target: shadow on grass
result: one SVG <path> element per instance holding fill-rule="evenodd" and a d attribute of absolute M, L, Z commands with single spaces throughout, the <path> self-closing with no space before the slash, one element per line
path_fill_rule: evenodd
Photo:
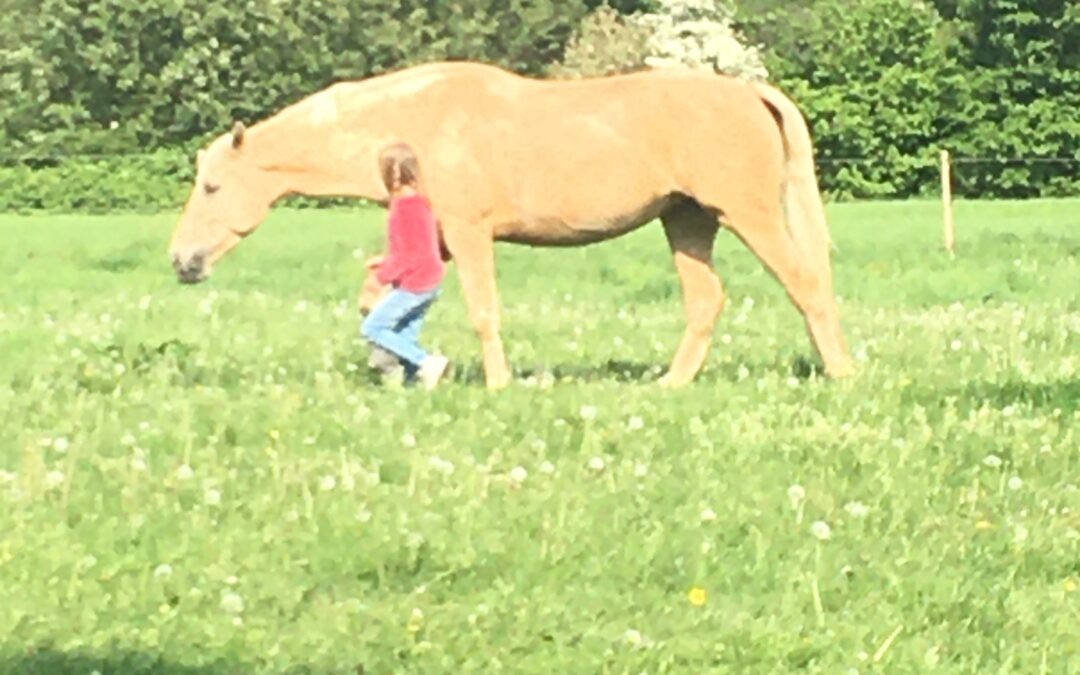
<path fill-rule="evenodd" d="M 1003 408 L 1010 405 L 1023 407 L 1028 406 L 1039 409 L 1060 409 L 1064 412 L 1072 410 L 1080 406 L 1080 379 L 1038 383 L 1013 380 L 1008 380 L 1003 382 L 989 381 L 976 381 L 967 383 L 964 387 L 942 392 L 944 395 L 955 396 L 977 407 L 987 404 L 995 408 Z"/>
<path fill-rule="evenodd" d="M 540 364 L 513 368 L 513 379 L 519 381 L 535 378 L 551 377 L 558 381 L 568 380 L 591 383 L 610 381 L 625 383 L 641 382 L 646 383 L 655 381 L 666 369 L 666 365 L 614 359 L 610 359 L 605 362 L 597 364 L 580 363 L 547 365 Z M 454 382 L 472 385 L 484 385 L 485 379 L 482 361 L 475 360 L 454 364 L 451 377 Z"/>
<path fill-rule="evenodd" d="M 60 652 L 49 649 L 29 650 L 22 654 L 0 654 L 0 672 L 4 675 L 89 675 L 94 672 L 103 675 L 238 675 L 250 673 L 258 669 L 258 664 L 224 660 L 209 665 L 195 666 L 171 662 L 160 655 L 134 652 L 122 652 L 101 656 Z M 284 675 L 331 675 L 328 671 L 309 666 L 299 665 L 280 671 Z M 353 667 L 333 672 L 363 675 L 367 672 L 361 663 Z"/>
<path fill-rule="evenodd" d="M 557 381 L 569 380 L 586 383 L 611 382 L 626 384 L 654 384 L 668 369 L 668 362 L 648 362 L 614 359 L 598 363 L 561 363 L 550 366 L 539 365 L 514 368 L 513 378 L 518 381 L 531 378 L 552 377 Z M 803 380 L 813 377 L 824 378 L 825 374 L 822 365 L 805 356 L 801 355 L 767 364 L 754 364 L 755 370 L 775 371 L 787 376 L 793 376 Z M 695 379 L 695 383 L 737 382 L 739 365 L 728 364 L 722 367 L 710 367 L 708 361 Z M 452 379 L 457 382 L 471 385 L 484 384 L 483 362 L 474 360 L 454 366 Z"/>

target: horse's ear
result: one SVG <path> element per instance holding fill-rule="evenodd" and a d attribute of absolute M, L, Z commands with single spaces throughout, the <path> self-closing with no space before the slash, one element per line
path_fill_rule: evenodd
<path fill-rule="evenodd" d="M 243 142 L 244 134 L 246 129 L 244 123 L 237 121 L 234 125 L 232 132 L 232 144 L 234 148 L 240 148 Z"/>

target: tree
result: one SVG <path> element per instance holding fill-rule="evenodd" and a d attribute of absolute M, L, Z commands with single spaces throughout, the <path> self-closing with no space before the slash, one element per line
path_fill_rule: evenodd
<path fill-rule="evenodd" d="M 621 16 L 610 7 L 602 6 L 588 15 L 570 43 L 561 63 L 555 65 L 549 72 L 556 75 L 596 76 L 652 68 L 679 67 L 705 69 L 751 79 L 763 79 L 767 74 L 760 55 L 755 48 L 746 45 L 743 37 L 733 26 L 734 12 L 729 4 L 720 0 L 655 0 L 650 11 Z"/>

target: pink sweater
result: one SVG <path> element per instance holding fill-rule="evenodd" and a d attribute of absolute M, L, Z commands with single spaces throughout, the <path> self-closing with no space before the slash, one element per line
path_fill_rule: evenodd
<path fill-rule="evenodd" d="M 439 286 L 445 273 L 444 256 L 436 219 L 427 198 L 420 194 L 415 194 L 393 200 L 390 205 L 388 228 L 388 253 L 376 276 L 380 282 L 404 290 L 417 293 L 429 291 Z"/>

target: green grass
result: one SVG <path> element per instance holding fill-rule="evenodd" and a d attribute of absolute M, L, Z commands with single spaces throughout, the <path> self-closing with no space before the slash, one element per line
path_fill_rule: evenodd
<path fill-rule="evenodd" d="M 209 284 L 182 288 L 172 278 L 165 250 L 175 216 L 0 218 L 0 471 L 0 672 L 39 673 L 364 673 L 1064 673 L 1080 671 L 1080 413 L 1080 202 L 958 203 L 959 250 L 954 261 L 940 251 L 939 205 L 921 202 L 830 206 L 844 327 L 862 372 L 851 382 L 822 381 L 801 321 L 777 284 L 730 234 L 721 235 L 716 259 L 730 297 L 706 368 L 692 387 L 668 394 L 654 386 L 684 328 L 679 290 L 659 226 L 591 248 L 549 251 L 503 246 L 498 253 L 506 346 L 518 378 L 506 392 L 484 391 L 478 350 L 453 272 L 423 336 L 457 362 L 456 380 L 433 394 L 379 387 L 365 371 L 354 302 L 363 271 L 353 251 L 380 248 L 382 213 L 281 211 L 223 262 Z M 817 520 L 828 524 L 832 536 L 822 541 L 811 532 Z M 704 606 L 689 602 L 691 588 L 705 589 Z M 528 474 L 519 486 L 510 477 L 518 466 Z"/>

